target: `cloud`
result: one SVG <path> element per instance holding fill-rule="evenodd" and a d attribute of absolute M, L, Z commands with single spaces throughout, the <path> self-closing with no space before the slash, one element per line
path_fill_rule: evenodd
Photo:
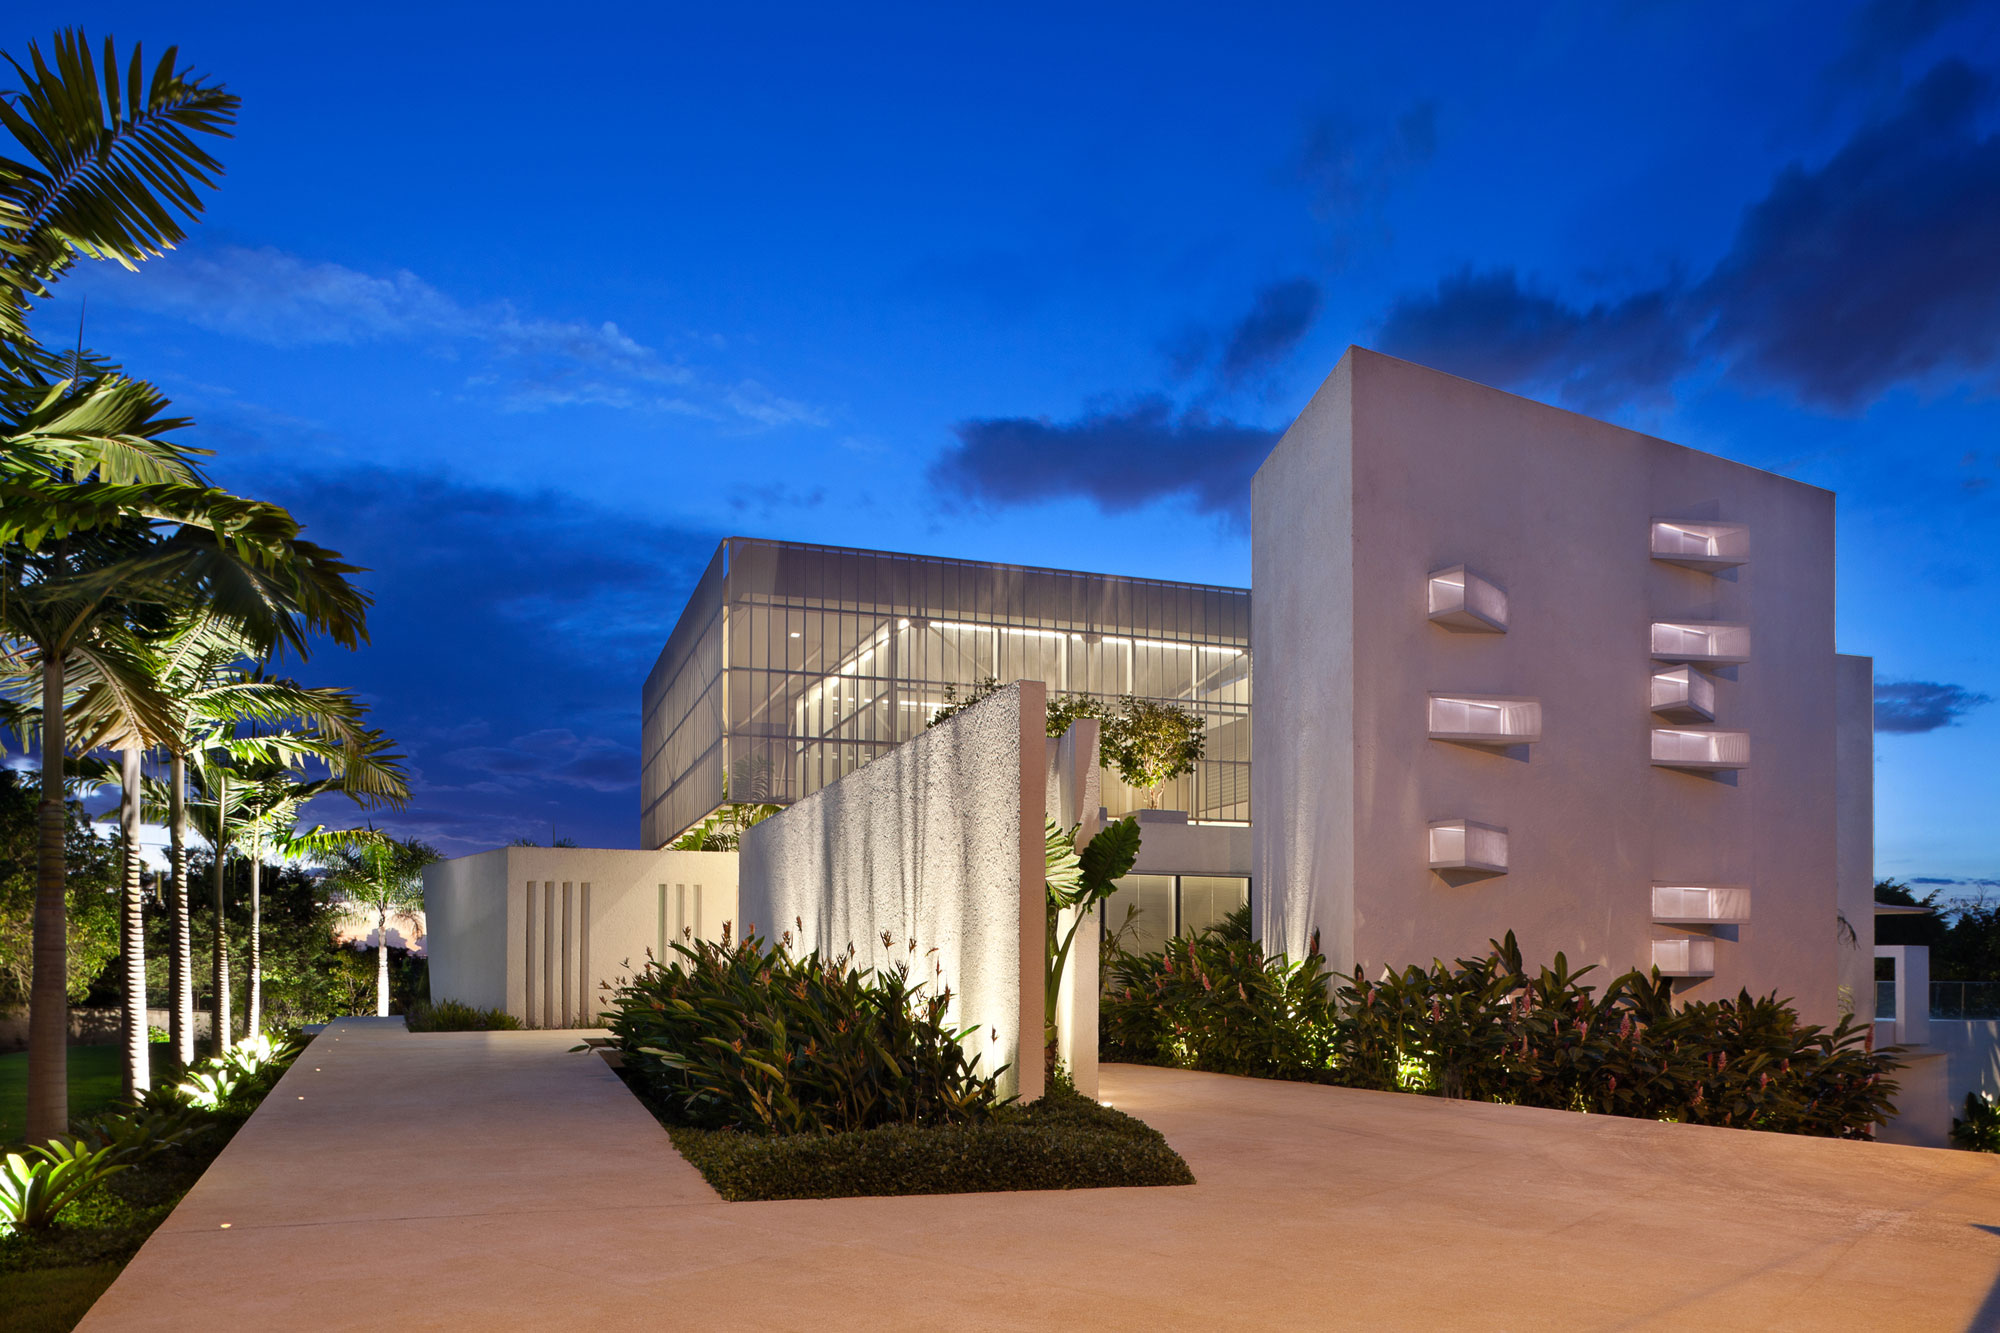
<path fill-rule="evenodd" d="M 1970 691 L 1959 685 L 1920 681 L 1891 681 L 1878 679 L 1875 685 L 1875 729 L 1879 732 L 1904 734 L 1923 733 L 1954 725 L 1965 715 L 1992 700 L 1989 696 Z"/>
<path fill-rule="evenodd" d="M 377 814 L 377 822 L 401 834 L 424 837 L 453 854 L 496 846 L 524 833 L 546 840 L 550 825 L 590 846 L 632 846 L 637 835 L 641 685 L 721 535 L 637 519 L 562 492 L 516 492 L 439 475 L 374 467 L 229 476 L 231 485 L 287 504 L 307 523 L 307 535 L 370 569 L 356 580 L 377 596 L 369 617 L 371 643 L 355 654 L 324 648 L 296 671 L 305 680 L 359 689 L 417 770 L 414 801 L 408 810 Z M 355 818 L 351 807 L 326 804 L 310 816 L 330 825 Z"/>
<path fill-rule="evenodd" d="M 1573 305 L 1550 293 L 1533 289 L 1511 267 L 1478 272 L 1468 268 L 1440 280 L 1433 292 L 1397 301 L 1379 326 L 1376 342 L 1385 351 L 1491 384 L 1556 388 L 1568 400 L 1591 408 L 1657 396 L 1685 364 L 1688 354 L 1682 316 L 1673 290 L 1661 288 L 1586 307 Z"/>
<path fill-rule="evenodd" d="M 998 505 L 1033 504 L 1066 495 L 1084 495 L 1106 513 L 1123 513 L 1162 499 L 1182 499 L 1198 511 L 1238 522 L 1247 520 L 1249 481 L 1280 432 L 1242 425 L 1192 409 L 1177 415 L 1165 397 L 1147 396 L 1120 410 L 1093 413 L 1067 423 L 1021 417 L 963 420 L 954 428 L 958 441 L 933 464 L 929 479 L 939 490 L 975 501 Z"/>
<path fill-rule="evenodd" d="M 1256 295 L 1251 309 L 1236 326 L 1220 358 L 1219 373 L 1224 382 L 1233 385 L 1272 368 L 1291 352 L 1312 326 L 1323 303 L 1320 285 L 1308 278 L 1300 277 L 1264 286 Z"/>
<path fill-rule="evenodd" d="M 170 264 L 148 265 L 135 274 L 89 265 L 70 285 L 110 304 L 177 319 L 221 335 L 287 348 L 378 342 L 415 342 L 442 358 L 466 361 L 462 385 L 489 394 L 506 411 L 535 411 L 582 405 L 686 415 L 745 426 L 825 425 L 824 415 L 812 405 L 774 393 L 754 379 L 719 377 L 635 340 L 612 321 L 555 320 L 527 315 L 508 302 L 464 304 L 405 269 L 380 276 L 266 247 L 190 247 Z"/>
<path fill-rule="evenodd" d="M 1777 387 L 1808 404 L 1840 412 L 1862 410 L 1894 385 L 1992 382 L 2000 354 L 2000 155 L 2000 135 L 1979 136 L 1975 115 L 1991 96 L 1990 80 L 1960 61 L 1944 61 L 1908 90 L 1892 113 L 1862 127 L 1820 167 L 1793 164 L 1777 174 L 1765 196 L 1745 209 L 1728 253 L 1696 284 L 1675 279 L 1620 298 L 1586 305 L 1569 301 L 1507 268 L 1461 271 L 1393 303 L 1379 325 L 1377 342 L 1384 350 L 1508 387 L 1552 389 L 1584 408 L 1666 395 L 1676 379 L 1708 361 L 1755 388 Z"/>
<path fill-rule="evenodd" d="M 1737 373 L 1786 386 L 1808 402 L 1846 411 L 1865 406 L 1894 383 L 1990 377 L 2000 343 L 2000 135 L 1978 136 L 1974 116 L 1991 95 L 1991 81 L 1962 62 L 1946 60 L 1910 89 L 1896 114 L 1859 132 L 1818 171 L 1795 165 L 1781 172 L 1767 196 L 1746 212 L 1730 253 L 1703 285 L 1699 300 L 1715 312 L 1709 344 L 1728 358 Z"/>

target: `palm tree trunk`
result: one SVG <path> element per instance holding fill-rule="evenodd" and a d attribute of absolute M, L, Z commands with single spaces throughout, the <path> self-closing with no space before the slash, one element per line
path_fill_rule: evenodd
<path fill-rule="evenodd" d="M 37 890 L 34 916 L 26 1129 L 26 1142 L 38 1143 L 68 1132 L 67 1069 L 68 1008 L 65 873 L 65 764 L 64 665 L 61 651 L 45 651 L 43 660 L 41 790 L 38 818 Z"/>
<path fill-rule="evenodd" d="M 125 1052 L 123 1093 L 129 1100 L 150 1089 L 150 1079 L 144 934 L 142 862 L 139 843 L 141 824 L 141 751 L 133 743 L 120 750 L 122 862 L 121 933 L 124 981 L 123 1020 Z"/>
<path fill-rule="evenodd" d="M 261 1030 L 261 903 L 260 892 L 261 848 L 258 840 L 253 836 L 250 842 L 250 890 L 251 912 L 249 942 L 249 985 L 246 1009 L 246 1036 L 254 1038 Z"/>
<path fill-rule="evenodd" d="M 232 1031 L 232 1019 L 225 905 L 225 874 L 228 848 L 227 827 L 227 777 L 219 774 L 217 778 L 214 880 L 214 913 L 212 1022 L 215 1054 L 220 1056 L 230 1048 Z"/>
<path fill-rule="evenodd" d="M 389 997 L 389 978 L 386 925 L 387 914 L 386 907 L 379 907 L 378 912 L 378 963 L 377 986 L 377 1017 L 388 1017 L 390 1008 Z"/>
<path fill-rule="evenodd" d="M 194 994 L 192 968 L 191 895 L 187 881 L 188 864 L 186 845 L 186 757 L 176 751 L 170 757 L 170 814 L 172 893 L 172 957 L 170 961 L 171 1025 L 176 1058 L 183 1066 L 192 1065 L 195 1058 Z"/>

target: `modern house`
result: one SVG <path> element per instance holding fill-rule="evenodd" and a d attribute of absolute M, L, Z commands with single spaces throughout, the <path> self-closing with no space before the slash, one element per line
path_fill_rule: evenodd
<path fill-rule="evenodd" d="M 1872 662 L 1835 652 L 1834 497 L 1830 492 L 1386 356 L 1350 349 L 1261 467 L 1253 482 L 1253 640 L 1259 695 L 1254 725 L 1255 915 L 1262 936 L 1296 954 L 1316 935 L 1333 968 L 1397 966 L 1474 954 L 1511 929 L 1532 958 L 1566 957 L 1614 972 L 1655 966 L 1701 997 L 1778 990 L 1814 1021 L 1831 1021 L 1841 994 L 1866 1005 L 1869 949 L 1841 941 L 1840 921 L 1871 929 Z"/>
<path fill-rule="evenodd" d="M 1816 1022 L 1871 994 L 1872 727 L 1869 661 L 1835 652 L 1833 496 L 1826 491 L 1402 361 L 1351 349 L 1258 471 L 1253 490 L 1253 589 L 1239 589 L 742 538 L 722 542 L 643 687 L 641 852 L 653 857 L 727 801 L 803 802 L 924 733 L 938 708 L 987 680 L 1037 683 L 1016 701 L 1071 694 L 1173 701 L 1207 720 L 1207 757 L 1163 801 L 1185 815 L 1146 814 L 1143 858 L 1108 916 L 1136 907 L 1139 945 L 1210 923 L 1246 900 L 1267 943 L 1297 955 L 1315 938 L 1335 970 L 1395 966 L 1474 954 L 1510 929 L 1536 961 L 1563 950 L 1573 966 L 1658 967 L 1695 998 L 1778 990 Z M 535 995 L 582 994 L 560 982 L 563 939 L 595 940 L 604 957 L 628 956 L 684 929 L 672 888 L 697 872 L 631 863 L 619 943 L 571 911 L 610 912 L 603 886 L 563 893 L 558 867 L 432 872 L 461 920 L 503 880 L 520 919 L 491 951 L 537 976 Z M 812 800 L 819 841 L 783 838 L 793 860 L 841 835 L 826 819 L 840 804 Z M 1140 801 L 1108 772 L 1098 791 L 1114 817 Z M 525 976 L 490 992 L 527 1002 Z M 433 958 L 453 948 L 434 913 Z M 778 901 L 745 878 L 743 903 Z M 1041 762 L 1023 749 L 1014 782 Z"/>

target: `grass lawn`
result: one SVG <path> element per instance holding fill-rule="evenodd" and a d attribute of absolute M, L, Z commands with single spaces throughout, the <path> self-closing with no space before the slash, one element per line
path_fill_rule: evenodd
<path fill-rule="evenodd" d="M 122 1046 L 70 1046 L 68 1052 L 69 1109 L 72 1117 L 92 1114 L 118 1101 L 122 1092 Z M 0 1144 L 18 1144 L 25 1130 L 25 1117 L 28 1053 L 24 1051 L 0 1056 Z M 163 1042 L 150 1045 L 155 1070 L 161 1067 L 172 1048 Z"/>
<path fill-rule="evenodd" d="M 0 1333 L 64 1333 L 73 1328 L 119 1273 L 123 1264 L 112 1262 L 74 1268 L 0 1273 Z"/>

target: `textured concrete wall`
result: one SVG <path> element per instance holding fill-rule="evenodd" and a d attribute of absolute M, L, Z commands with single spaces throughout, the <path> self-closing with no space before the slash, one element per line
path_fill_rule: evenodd
<path fill-rule="evenodd" d="M 643 967 L 649 954 L 658 957 L 683 923 L 705 938 L 718 939 L 724 922 L 737 918 L 735 853 L 565 848 L 508 847 L 426 867 L 425 890 L 432 996 L 490 1008 L 502 1008 L 532 1026 L 562 1027 L 590 1022 L 608 998 L 605 987 Z"/>
<path fill-rule="evenodd" d="M 843 951 L 851 942 L 862 965 L 886 966 L 909 958 L 922 967 L 928 950 L 954 992 L 957 1022 L 981 1025 L 977 1040 L 984 1070 L 1010 1065 L 1009 1088 L 1030 1099 L 1041 1095 L 1042 963 L 1045 929 L 1042 845 L 1049 770 L 1044 734 L 1045 686 L 1020 681 L 745 832 L 739 872 L 743 915 L 772 933 L 802 923 L 801 947 Z"/>
<path fill-rule="evenodd" d="M 1833 580 L 1833 498 L 1828 492 L 1391 358 L 1354 348 L 1262 466 L 1253 488 L 1254 649 L 1259 677 L 1254 769 L 1260 927 L 1295 953 L 1315 924 L 1334 967 L 1399 965 L 1480 952 L 1489 938 L 1513 928 L 1534 960 L 1557 952 L 1616 971 L 1649 963 L 1651 939 L 1677 933 L 1650 920 L 1654 882 L 1750 886 L 1753 921 L 1717 930 L 1717 976 L 1686 988 L 1701 997 L 1777 989 L 1815 1022 L 1832 1018 L 1836 999 L 1836 711 Z M 1740 774 L 1692 775 L 1649 763 L 1650 623 L 1677 619 L 1749 622 L 1753 660 L 1715 671 L 1719 726 L 1751 733 L 1753 766 Z M 1533 697 L 1544 704 L 1543 740 L 1505 752 L 1427 739 L 1425 705 L 1432 690 Z M 1751 529 L 1750 563 L 1715 576 L 1649 558 L 1653 517 L 1742 521 Z M 1426 619 L 1426 574 L 1459 563 L 1500 586 L 1512 602 L 1506 634 L 1452 633 Z M 1431 872 L 1424 849 L 1427 822 L 1460 816 L 1509 829 L 1510 873 L 1485 880 Z"/>
<path fill-rule="evenodd" d="M 1874 826 L 1873 657 L 1840 654 L 1837 659 L 1837 868 L 1839 912 L 1854 932 L 1852 941 L 1842 936 L 1837 943 L 1838 983 L 1844 993 L 1843 1002 L 1865 1019 L 1872 1015 L 1874 1000 L 1873 943 Z"/>

